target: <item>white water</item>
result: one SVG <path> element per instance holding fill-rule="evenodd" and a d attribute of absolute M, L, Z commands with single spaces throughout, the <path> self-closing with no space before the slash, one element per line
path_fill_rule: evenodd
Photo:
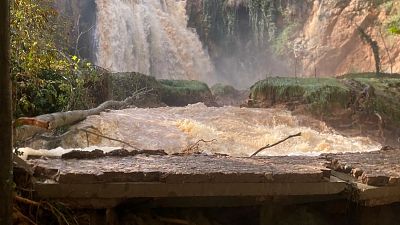
<path fill-rule="evenodd" d="M 347 137 L 337 134 L 322 122 L 303 116 L 294 116 L 291 112 L 279 109 L 257 109 L 230 107 L 212 108 L 200 103 L 181 108 L 171 107 L 155 108 L 151 109 L 135 108 L 108 112 L 89 117 L 76 126 L 81 127 L 93 126 L 97 130 L 92 130 L 109 137 L 121 140 L 140 149 L 162 149 L 169 153 L 183 152 L 190 146 L 202 139 L 207 140 L 217 140 L 209 143 L 201 143 L 195 151 L 203 152 L 208 154 L 221 153 L 237 156 L 248 156 L 267 144 L 272 144 L 290 135 L 302 132 L 302 136 L 290 140 L 260 153 L 260 155 L 317 155 L 323 153 L 352 152 L 362 152 L 380 150 L 380 144 L 364 137 Z M 62 145 L 63 149 L 59 149 L 48 152 L 27 152 L 27 154 L 49 154 L 53 156 L 65 153 L 64 149 L 73 148 L 87 148 L 87 137 L 91 146 L 106 147 L 128 147 L 121 143 L 96 136 L 81 132 L 64 139 Z M 107 152 L 111 148 L 105 148 Z"/>
<path fill-rule="evenodd" d="M 97 50 L 96 56 L 98 65 L 114 72 L 139 72 L 159 78 L 178 79 L 190 79 L 201 80 L 209 83 L 215 81 L 213 67 L 208 55 L 204 50 L 200 41 L 195 31 L 187 27 L 186 0 L 96 0 L 97 10 L 96 36 Z"/>

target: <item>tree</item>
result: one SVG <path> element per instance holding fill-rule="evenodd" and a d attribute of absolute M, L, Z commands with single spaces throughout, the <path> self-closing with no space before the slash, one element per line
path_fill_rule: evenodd
<path fill-rule="evenodd" d="M 85 108 L 84 104 L 88 94 L 84 92 L 85 86 L 88 80 L 94 78 L 95 70 L 93 66 L 87 62 L 72 54 L 67 54 L 68 44 L 66 37 L 62 37 L 67 29 L 67 22 L 62 21 L 53 5 L 51 0 L 14 0 L 11 6 L 11 69 L 14 86 L 13 92 L 15 113 L 15 117 L 40 115 L 56 111 L 69 110 L 80 108 Z"/>
<path fill-rule="evenodd" d="M 362 27 L 358 26 L 357 29 L 360 35 L 361 39 L 365 42 L 370 46 L 374 56 L 375 61 L 376 75 L 378 76 L 380 75 L 381 63 L 380 55 L 379 50 L 379 46 L 377 42 L 368 34 L 366 32 Z"/>
<path fill-rule="evenodd" d="M 9 0 L 0 0 L 0 166 L 0 224 L 5 225 L 11 225 L 12 223 L 11 219 L 12 211 L 12 191 L 11 187 L 13 182 L 12 177 L 12 118 L 11 95 L 11 82 L 9 62 Z"/>

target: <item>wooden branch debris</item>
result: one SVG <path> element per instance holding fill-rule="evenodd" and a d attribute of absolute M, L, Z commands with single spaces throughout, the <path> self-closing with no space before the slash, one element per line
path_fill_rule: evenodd
<path fill-rule="evenodd" d="M 17 119 L 14 123 L 15 131 L 14 138 L 15 142 L 23 141 L 35 135 L 44 133 L 57 128 L 68 125 L 74 124 L 85 119 L 89 116 L 99 114 L 107 109 L 120 109 L 125 108 L 132 104 L 143 95 L 149 93 L 151 89 L 144 88 L 135 92 L 132 96 L 127 98 L 123 101 L 115 101 L 113 100 L 107 101 L 95 108 L 86 110 L 77 110 L 64 112 L 60 112 L 48 114 L 43 115 L 31 118 L 23 118 Z"/>
<path fill-rule="evenodd" d="M 89 130 L 84 128 L 78 129 L 81 131 L 86 132 L 86 134 L 90 134 L 103 138 L 113 141 L 121 143 L 137 150 L 138 150 L 138 149 L 129 143 L 121 140 L 119 139 L 112 138 Z M 93 129 L 93 127 L 88 127 L 91 128 Z M 88 145 L 89 147 L 89 142 Z"/>
<path fill-rule="evenodd" d="M 20 197 L 22 196 L 15 195 L 14 197 L 14 201 L 27 205 L 38 206 L 42 205 L 40 203 L 26 198 Z"/>
<path fill-rule="evenodd" d="M 187 154 L 197 152 L 199 148 L 200 143 L 211 143 L 218 140 L 215 139 L 211 140 L 208 141 L 208 140 L 201 139 L 199 140 L 195 143 L 189 146 L 185 149 L 183 151 L 184 154 Z"/>
<path fill-rule="evenodd" d="M 377 112 L 375 112 L 375 114 L 377 117 L 379 121 L 378 120 L 379 135 L 380 137 L 383 141 L 384 143 L 385 141 L 384 128 L 385 124 L 383 119 L 381 115 Z"/>
<path fill-rule="evenodd" d="M 271 145 L 269 144 L 261 148 L 251 155 L 250 157 L 256 156 L 257 154 L 266 149 L 271 148 L 284 142 L 288 140 L 289 139 L 296 137 L 298 137 L 302 135 L 301 132 L 293 135 L 291 135 L 289 136 L 284 139 L 281 140 Z"/>

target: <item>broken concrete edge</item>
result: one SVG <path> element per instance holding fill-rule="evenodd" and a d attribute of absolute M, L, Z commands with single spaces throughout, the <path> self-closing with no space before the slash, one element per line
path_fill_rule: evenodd
<path fill-rule="evenodd" d="M 370 186 L 380 187 L 391 186 L 400 186 L 400 173 L 392 174 L 394 173 L 388 173 L 383 170 L 377 173 L 376 171 L 371 171 L 361 164 L 364 162 L 356 160 L 352 161 L 346 160 L 346 157 L 352 156 L 359 156 L 360 153 L 340 153 L 338 154 L 330 154 L 322 155 L 320 159 L 324 159 L 328 162 L 324 165 L 331 170 L 350 175 L 358 183 L 364 184 Z M 400 151 L 397 149 L 392 148 L 390 149 L 384 149 L 379 151 L 364 153 L 364 155 L 381 153 L 382 155 L 387 154 L 392 154 Z M 393 157 L 397 157 L 394 154 Z M 398 163 L 392 163 L 395 165 Z"/>
<path fill-rule="evenodd" d="M 388 174 L 384 171 L 378 172 L 364 171 L 362 165 L 353 165 L 345 160 L 341 159 L 341 157 L 355 154 L 353 153 L 345 153 L 341 154 L 333 154 L 323 155 L 319 158 L 325 161 L 324 166 L 329 169 L 322 169 L 323 173 L 322 177 L 330 177 L 330 170 L 339 172 L 349 174 L 357 180 L 357 182 L 373 186 L 395 186 L 400 184 L 400 174 Z M 63 155 L 62 158 L 66 160 L 73 159 L 95 159 L 107 157 L 124 157 L 140 155 L 158 155 L 163 156 L 168 154 L 161 150 L 138 150 L 130 151 L 123 149 L 119 149 L 106 153 L 100 150 L 95 150 L 90 152 L 82 151 L 72 151 Z M 143 181 L 170 181 L 174 179 L 174 175 L 179 179 L 186 175 L 188 176 L 191 174 L 174 174 L 166 175 L 154 170 L 154 173 L 133 173 L 131 177 L 127 180 L 119 179 L 108 179 L 102 180 L 102 178 L 112 175 L 112 173 L 103 173 L 98 176 L 88 174 L 86 178 L 89 183 L 103 182 L 132 182 L 141 181 L 139 178 L 144 179 Z M 58 173 L 57 176 L 53 176 L 58 172 L 52 170 L 51 168 L 42 168 L 38 167 L 35 168 L 36 174 L 47 179 L 55 179 L 55 181 L 62 183 L 81 183 L 83 179 L 74 180 L 73 174 Z M 200 178 L 192 177 L 186 178 L 185 182 L 208 182 L 215 180 L 214 177 L 218 177 L 220 174 L 208 174 Z M 282 181 L 282 178 L 277 174 L 272 178 L 267 177 L 259 178 L 263 176 L 258 174 L 257 182 L 269 182 L 272 180 Z M 119 174 L 125 174 L 120 172 L 114 174 L 116 178 L 121 177 Z M 291 179 L 288 178 L 288 174 L 284 174 L 286 177 L 286 182 L 290 182 Z M 224 157 L 231 158 L 228 156 L 218 156 L 209 156 L 212 157 Z M 184 157 L 188 155 L 175 155 L 172 156 L 179 156 Z M 241 178 L 246 180 L 249 178 L 241 176 Z M 293 177 L 295 183 L 298 181 Z M 249 179 L 253 182 L 254 182 L 254 179 Z M 306 179 L 306 177 L 301 179 Z"/>
<path fill-rule="evenodd" d="M 357 201 L 361 203 L 365 206 L 372 206 L 387 205 L 400 202 L 400 186 L 396 186 L 376 187 L 370 186 L 363 184 L 358 183 L 353 186 L 358 190 L 357 197 Z"/>

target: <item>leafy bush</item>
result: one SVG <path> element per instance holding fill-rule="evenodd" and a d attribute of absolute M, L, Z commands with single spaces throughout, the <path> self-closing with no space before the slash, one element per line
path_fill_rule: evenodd
<path fill-rule="evenodd" d="M 53 2 L 49 0 L 16 0 L 12 1 L 11 8 L 10 26 L 11 30 L 11 70 L 14 88 L 13 92 L 15 116 L 30 116 L 57 111 L 84 108 L 88 107 L 87 91 L 86 87 L 88 83 L 92 82 L 97 79 L 96 70 L 91 64 L 74 56 L 68 54 L 64 49 L 63 42 L 56 34 L 61 30 L 66 30 L 66 26 L 65 22 L 60 21 L 56 10 L 52 7 Z"/>

